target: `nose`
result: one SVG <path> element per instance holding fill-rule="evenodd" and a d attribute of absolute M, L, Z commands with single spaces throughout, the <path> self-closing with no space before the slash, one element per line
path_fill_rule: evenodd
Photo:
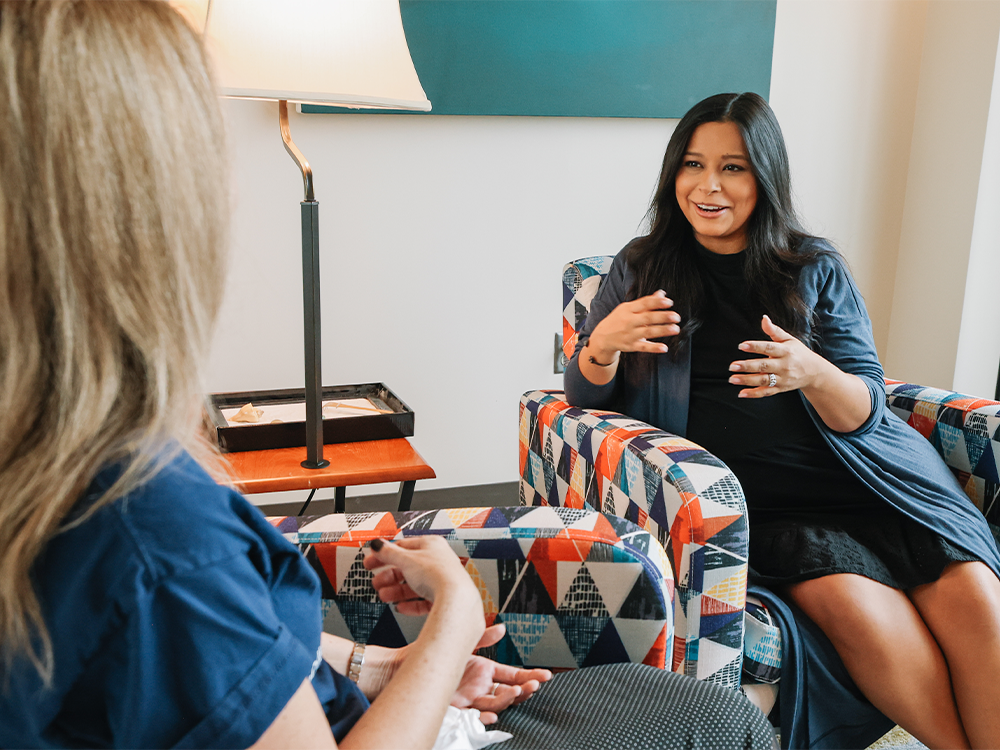
<path fill-rule="evenodd" d="M 717 192 L 721 189 L 721 186 L 718 174 L 713 170 L 706 170 L 704 174 L 701 186 L 706 194 Z"/>

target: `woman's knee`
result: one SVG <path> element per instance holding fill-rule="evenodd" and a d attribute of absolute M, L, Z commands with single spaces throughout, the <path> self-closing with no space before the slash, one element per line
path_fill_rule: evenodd
<path fill-rule="evenodd" d="M 910 597 L 923 618 L 939 641 L 947 641 L 952 638 L 975 633 L 980 637 L 992 633 L 994 638 L 1000 638 L 1000 581 L 990 568 L 981 562 L 961 562 L 949 564 L 937 581 L 918 587 L 910 592 Z"/>
<path fill-rule="evenodd" d="M 868 631 L 875 633 L 884 631 L 887 626 L 898 623 L 908 615 L 915 616 L 916 612 L 903 593 L 870 579 L 855 574 L 835 574 L 801 582 L 788 587 L 787 594 L 834 642 L 840 634 L 847 638 L 855 638 L 860 633 Z"/>

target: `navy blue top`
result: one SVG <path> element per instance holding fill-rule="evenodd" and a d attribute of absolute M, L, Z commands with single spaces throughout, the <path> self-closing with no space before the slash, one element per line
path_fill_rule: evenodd
<path fill-rule="evenodd" d="M 0 690 L 0 747 L 246 747 L 258 740 L 305 679 L 311 677 L 336 734 L 342 737 L 368 705 L 354 684 L 331 669 L 319 656 L 321 625 L 318 579 L 299 552 L 251 505 L 236 492 L 220 487 L 186 454 L 181 454 L 141 487 L 53 539 L 35 565 L 36 586 L 54 649 L 55 669 L 52 687 L 46 688 L 27 660 L 16 661 L 6 690 Z M 80 512 L 121 473 L 119 467 L 102 470 L 77 507 Z"/>

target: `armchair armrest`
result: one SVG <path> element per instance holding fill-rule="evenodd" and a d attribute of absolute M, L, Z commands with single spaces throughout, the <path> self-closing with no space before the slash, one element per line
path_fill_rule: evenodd
<path fill-rule="evenodd" d="M 398 539 L 436 533 L 449 541 L 481 592 L 487 624 L 505 623 L 507 634 L 487 655 L 511 665 L 563 669 L 615 662 L 638 662 L 664 668 L 673 643 L 673 577 L 663 549 L 648 533 L 623 520 L 589 510 L 516 507 L 497 507 L 274 518 L 270 521 L 300 548 L 321 579 L 325 631 L 358 641 L 396 648 L 416 639 L 425 618 L 402 615 L 378 599 L 371 582 L 371 573 L 364 569 L 362 548 L 375 538 Z"/>
<path fill-rule="evenodd" d="M 972 501 L 993 526 L 1000 526 L 1000 504 L 997 500 L 1000 489 L 1000 478 L 997 465 L 1000 454 L 1000 402 L 972 397 L 950 391 L 895 381 L 887 380 L 887 403 L 894 413 L 927 438 L 938 451 Z"/>
<path fill-rule="evenodd" d="M 617 413 L 569 406 L 561 391 L 531 391 L 522 397 L 520 405 L 520 497 L 523 504 L 595 509 L 632 520 L 664 544 L 677 587 L 674 616 L 676 631 L 671 669 L 737 689 L 740 682 L 747 573 L 747 521 L 745 499 L 737 479 L 722 462 L 692 442 Z"/>

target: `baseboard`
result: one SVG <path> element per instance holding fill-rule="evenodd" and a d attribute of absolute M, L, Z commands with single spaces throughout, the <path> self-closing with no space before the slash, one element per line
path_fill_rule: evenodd
<path fill-rule="evenodd" d="M 422 510 L 448 508 L 510 506 L 519 504 L 518 481 L 499 483 L 414 491 L 411 510 Z M 397 497 L 395 493 L 380 494 L 346 498 L 346 512 L 397 510 Z M 300 501 L 260 505 L 261 511 L 268 515 L 298 515 L 305 498 Z M 335 503 L 331 490 L 323 490 L 326 496 L 314 498 L 306 512 L 308 516 L 335 512 Z"/>

